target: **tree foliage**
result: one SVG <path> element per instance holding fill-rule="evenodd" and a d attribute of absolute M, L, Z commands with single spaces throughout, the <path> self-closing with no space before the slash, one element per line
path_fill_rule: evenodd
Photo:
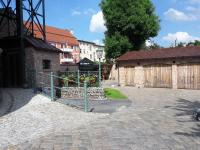
<path fill-rule="evenodd" d="M 184 47 L 185 45 L 185 43 L 181 42 L 179 43 L 178 43 L 177 47 Z"/>
<path fill-rule="evenodd" d="M 106 52 L 106 58 L 116 58 L 120 56 L 120 55 L 125 53 L 127 50 L 132 49 L 132 45 L 130 43 L 127 37 L 125 36 L 120 35 L 119 31 L 118 33 L 117 31 L 116 33 L 110 36 L 106 36 L 105 42 L 106 44 L 105 50 Z"/>
<path fill-rule="evenodd" d="M 196 40 L 195 41 L 187 43 L 181 42 L 177 44 L 174 45 L 172 44 L 171 48 L 176 47 L 181 47 L 194 46 L 200 46 L 200 41 Z"/>
<path fill-rule="evenodd" d="M 186 45 L 189 46 L 200 46 L 200 41 L 196 40 L 194 42 L 190 42 Z"/>
<path fill-rule="evenodd" d="M 159 21 L 159 19 L 154 12 L 154 7 L 151 1 L 149 0 L 102 0 L 101 4 L 100 5 L 102 9 L 106 23 L 105 24 L 107 28 L 105 41 L 106 50 L 108 58 L 113 57 L 117 57 L 122 54 L 129 50 L 137 50 L 141 49 L 147 39 L 157 36 L 157 34 L 160 28 Z M 114 41 L 118 39 L 121 39 L 121 41 Z M 128 48 L 126 49 L 121 49 L 123 48 Z M 109 54 L 111 53 L 109 52 L 113 53 L 115 54 Z M 117 45 L 115 44 L 119 44 L 119 46 Z M 112 44 L 114 45 L 109 45 Z"/>

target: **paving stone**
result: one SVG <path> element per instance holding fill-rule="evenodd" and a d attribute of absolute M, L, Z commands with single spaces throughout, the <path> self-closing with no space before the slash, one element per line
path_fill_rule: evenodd
<path fill-rule="evenodd" d="M 45 145 L 39 147 L 45 149 L 52 148 L 52 143 L 55 150 L 63 149 L 66 150 L 180 150 L 199 150 L 200 144 L 200 128 L 199 123 L 190 120 L 188 112 L 198 105 L 200 105 L 200 92 L 198 91 L 179 90 L 159 89 L 137 89 L 129 87 L 119 88 L 130 97 L 129 98 L 133 103 L 130 107 L 114 113 L 108 116 L 105 116 L 85 125 L 75 128 L 56 133 L 33 140 L 29 141 L 34 148 L 34 142 L 36 148 L 39 143 Z M 16 145 L 20 147 L 20 146 L 26 143 Z"/>

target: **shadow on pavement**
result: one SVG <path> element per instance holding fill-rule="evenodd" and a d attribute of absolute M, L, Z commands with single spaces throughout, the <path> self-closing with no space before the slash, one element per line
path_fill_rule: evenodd
<path fill-rule="evenodd" d="M 176 117 L 180 117 L 183 118 L 183 120 L 179 119 L 177 119 L 178 122 L 187 123 L 192 123 L 192 129 L 190 126 L 189 132 L 176 132 L 173 134 L 179 135 L 195 137 L 200 137 L 200 122 L 195 121 L 192 116 L 195 109 L 200 108 L 200 101 L 192 101 L 184 99 L 178 99 L 176 104 L 174 105 L 176 106 L 165 106 L 165 108 L 169 108 L 174 110 L 176 111 L 175 115 Z M 184 119 L 184 117 L 188 118 L 187 117 L 189 116 L 190 119 L 188 121 L 188 119 Z"/>
<path fill-rule="evenodd" d="M 192 117 L 193 112 L 196 108 L 200 108 L 200 101 L 192 101 L 184 99 L 178 99 L 176 105 L 174 106 L 165 106 L 165 108 L 169 108 L 173 109 L 177 111 L 176 116 L 186 116 L 191 115 Z"/>
<path fill-rule="evenodd" d="M 189 133 L 181 132 L 176 132 L 173 134 L 180 135 L 188 136 L 195 137 L 200 137 L 200 124 L 197 124 L 197 126 L 193 128 L 190 129 L 193 130 Z"/>
<path fill-rule="evenodd" d="M 28 89 L 10 89 L 6 88 L 8 89 L 0 89 L 0 117 L 1 117 L 8 114 L 13 112 L 21 108 L 31 101 L 31 100 L 35 95 L 32 90 Z"/>

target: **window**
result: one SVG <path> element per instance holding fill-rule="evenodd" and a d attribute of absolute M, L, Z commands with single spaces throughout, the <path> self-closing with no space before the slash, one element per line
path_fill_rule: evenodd
<path fill-rule="evenodd" d="M 65 44 L 61 44 L 61 48 L 66 48 L 66 45 Z"/>
<path fill-rule="evenodd" d="M 49 60 L 43 60 L 43 69 L 51 69 L 51 61 Z"/>

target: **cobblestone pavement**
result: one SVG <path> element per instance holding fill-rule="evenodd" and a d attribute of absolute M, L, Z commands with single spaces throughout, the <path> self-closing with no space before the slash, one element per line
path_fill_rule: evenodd
<path fill-rule="evenodd" d="M 3 89 L 2 91 L 3 99 L 0 104 L 1 104 L 0 111 L 1 116 L 0 117 L 0 150 L 6 147 L 10 145 L 18 145 L 19 143 L 23 143 L 27 141 L 31 141 L 48 135 L 52 133 L 57 133 L 63 130 L 69 130 L 80 127 L 89 123 L 93 120 L 96 120 L 97 118 L 106 116 L 108 114 L 101 114 L 87 113 L 73 109 L 65 105 L 55 102 L 51 102 L 49 98 L 39 94 L 37 95 L 33 94 L 33 91 L 28 89 Z"/>
<path fill-rule="evenodd" d="M 8 147 L 11 149 L 35 149 L 52 150 L 50 149 L 59 150 L 200 150 L 200 123 L 193 121 L 191 117 L 192 111 L 195 107 L 200 107 L 200 91 L 181 90 L 161 89 L 138 89 L 129 87 L 119 88 L 128 95 L 129 99 L 133 101 L 132 106 L 121 110 L 103 118 L 100 118 L 76 129 L 70 130 L 65 130 L 45 136 L 36 140 L 29 141 L 13 146 Z"/>

